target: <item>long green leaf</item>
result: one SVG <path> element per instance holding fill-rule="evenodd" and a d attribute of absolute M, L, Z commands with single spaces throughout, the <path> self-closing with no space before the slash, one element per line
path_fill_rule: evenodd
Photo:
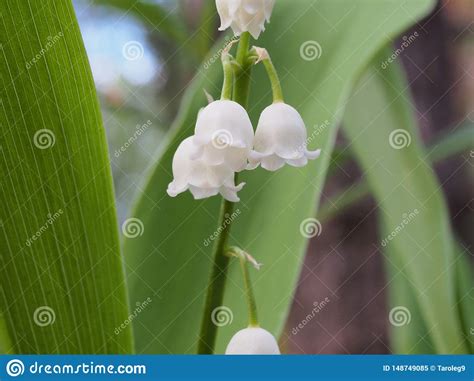
<path fill-rule="evenodd" d="M 302 169 L 286 168 L 276 173 L 259 170 L 244 173 L 239 177 L 248 184 L 241 193 L 242 202 L 238 205 L 231 234 L 231 242 L 248 251 L 265 265 L 260 272 L 252 274 L 262 326 L 278 335 L 282 330 L 300 271 L 307 240 L 301 232 L 302 221 L 313 216 L 319 199 L 344 104 L 356 76 L 378 50 L 416 18 L 426 14 L 432 1 L 367 0 L 351 1 L 278 0 L 270 25 L 257 44 L 268 49 L 281 73 L 287 101 L 300 110 L 308 126 L 311 148 L 322 147 L 322 158 Z M 166 194 L 166 188 L 171 179 L 171 162 L 177 144 L 192 133 L 198 109 L 205 105 L 203 89 L 219 95 L 222 77 L 220 64 L 208 60 L 188 91 L 179 117 L 175 124 L 167 146 L 154 169 L 132 216 L 139 219 L 143 225 L 142 235 L 125 241 L 125 245 L 132 299 L 132 303 L 151 297 L 154 303 L 139 315 L 134 324 L 138 351 L 156 353 L 189 353 L 195 350 L 204 301 L 204 293 L 211 265 L 210 248 L 206 240 L 215 234 L 220 199 L 216 198 L 199 202 L 186 195 L 171 200 Z M 218 337 L 218 353 L 223 351 L 232 334 L 246 326 L 246 308 L 241 277 L 236 264 L 231 270 L 224 304 L 223 315 L 227 314 L 229 324 L 221 328 Z M 271 103 L 271 93 L 263 69 L 259 66 L 255 71 L 249 111 L 254 122 L 265 106 Z"/>
<path fill-rule="evenodd" d="M 132 351 L 130 327 L 121 326 L 129 316 L 119 244 L 113 192 L 105 137 L 91 73 L 71 2 L 50 0 L 38 1 L 9 0 L 0 4 L 0 72 L 2 82 L 0 112 L 0 201 L 0 326 L 3 351 L 15 353 L 127 353 Z"/>
<path fill-rule="evenodd" d="M 438 353 L 466 353 L 457 312 L 454 277 L 456 260 L 448 215 L 442 192 L 420 143 L 411 107 L 411 100 L 405 78 L 396 62 L 382 70 L 379 63 L 392 52 L 387 48 L 375 61 L 374 65 L 359 83 L 350 101 L 344 120 L 344 129 L 351 141 L 351 146 L 362 166 L 381 211 L 384 226 L 390 232 L 389 236 L 381 237 L 381 245 L 389 247 L 392 254 L 398 257 L 390 263 L 399 263 L 398 271 L 406 275 L 410 289 L 417 301 L 430 338 Z"/>

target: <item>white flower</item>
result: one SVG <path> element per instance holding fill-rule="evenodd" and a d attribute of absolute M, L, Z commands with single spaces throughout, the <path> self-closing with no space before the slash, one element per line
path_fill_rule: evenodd
<path fill-rule="evenodd" d="M 194 143 L 198 149 L 193 156 L 194 159 L 199 159 L 209 165 L 226 165 L 236 172 L 243 171 L 246 167 L 249 154 L 252 148 L 254 133 L 251 121 L 246 111 L 242 106 L 235 102 L 227 100 L 220 100 L 211 103 L 199 113 L 195 130 Z"/>
<path fill-rule="evenodd" d="M 282 102 L 280 103 L 275 103 L 267 107 L 262 113 L 255 133 L 254 148 L 250 155 L 248 169 L 254 169 L 260 165 L 265 169 L 271 171 L 276 171 L 285 165 L 285 163 L 295 167 L 302 167 L 306 165 L 309 159 L 313 160 L 319 157 L 321 151 L 307 151 L 307 131 L 303 120 L 299 113 L 292 107 Z"/>
<path fill-rule="evenodd" d="M 238 332 L 233 336 L 226 349 L 226 355 L 244 355 L 246 354 L 251 355 L 279 355 L 280 351 L 276 340 L 271 333 L 261 328 L 249 327 Z"/>
<path fill-rule="evenodd" d="M 186 190 L 190 190 L 195 199 L 202 199 L 220 194 L 228 201 L 235 202 L 240 201 L 236 193 L 244 187 L 244 182 L 235 187 L 234 176 L 234 172 L 228 167 L 224 165 L 216 166 L 210 166 L 206 164 L 201 160 L 192 159 L 192 156 L 197 152 L 193 142 L 193 137 L 189 137 L 182 142 L 178 148 L 173 159 L 173 172 L 174 180 L 169 184 L 167 192 L 171 197 L 175 197 Z"/>
<path fill-rule="evenodd" d="M 261 32 L 265 30 L 265 21 L 269 22 L 275 2 L 275 0 L 216 0 L 217 9 L 221 19 L 221 25 L 219 29 L 221 31 L 225 30 L 231 27 L 235 35 L 239 36 L 242 32 L 249 32 L 257 40 Z"/>

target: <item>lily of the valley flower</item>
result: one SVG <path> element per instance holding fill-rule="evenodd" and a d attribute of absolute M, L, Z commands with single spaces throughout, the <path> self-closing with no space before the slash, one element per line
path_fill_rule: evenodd
<path fill-rule="evenodd" d="M 267 107 L 260 116 L 259 122 L 255 133 L 254 148 L 250 155 L 248 169 L 254 169 L 260 165 L 265 169 L 271 171 L 275 171 L 281 168 L 286 164 L 296 167 L 303 167 L 311 160 L 318 158 L 321 151 L 308 151 L 307 146 L 307 133 L 304 121 L 298 112 L 292 107 L 282 102 L 278 102 Z"/>
<path fill-rule="evenodd" d="M 174 180 L 169 184 L 167 192 L 171 197 L 175 197 L 179 194 L 189 190 L 196 199 L 202 199 L 220 194 L 227 200 L 233 202 L 238 202 L 239 198 L 237 192 L 243 188 L 244 183 L 235 186 L 234 175 L 234 171 L 226 165 L 208 165 L 202 160 L 193 158 L 196 154 L 197 148 L 194 144 L 194 137 L 189 137 L 182 142 L 178 148 L 173 159 L 173 165 L 172 165 Z"/>
<path fill-rule="evenodd" d="M 265 22 L 269 22 L 275 2 L 275 0 L 216 0 L 217 9 L 221 19 L 221 25 L 219 30 L 223 31 L 231 27 L 235 35 L 238 36 L 244 32 L 249 32 L 257 40 L 261 32 L 265 30 Z"/>
<path fill-rule="evenodd" d="M 237 103 L 229 100 L 220 100 L 211 103 L 199 113 L 195 130 L 194 143 L 197 149 L 192 158 L 202 160 L 206 165 L 213 166 L 219 166 L 224 165 L 236 172 L 246 169 L 248 157 L 252 148 L 254 133 L 251 121 L 245 109 Z"/>
<path fill-rule="evenodd" d="M 251 327 L 238 331 L 232 338 L 228 345 L 225 353 L 228 355 L 279 355 L 280 351 L 276 340 L 270 332 L 258 327 Z"/>

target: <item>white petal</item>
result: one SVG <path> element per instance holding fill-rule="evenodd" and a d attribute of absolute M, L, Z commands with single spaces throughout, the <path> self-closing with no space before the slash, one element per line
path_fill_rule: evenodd
<path fill-rule="evenodd" d="M 238 332 L 233 336 L 226 349 L 226 355 L 279 355 L 280 351 L 276 340 L 271 333 L 261 328 L 247 328 Z"/>

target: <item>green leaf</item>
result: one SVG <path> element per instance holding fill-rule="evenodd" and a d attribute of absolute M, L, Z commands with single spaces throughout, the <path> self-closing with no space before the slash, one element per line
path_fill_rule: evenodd
<path fill-rule="evenodd" d="M 379 66 L 383 59 L 391 54 L 391 49 L 386 49 L 375 61 L 374 65 L 359 83 L 349 103 L 344 122 L 345 131 L 351 141 L 351 147 L 364 171 L 378 204 L 384 225 L 390 234 L 381 238 L 381 245 L 389 247 L 392 257 L 387 257 L 398 272 L 406 275 L 408 286 L 415 297 L 431 341 L 438 353 L 466 353 L 457 312 L 454 277 L 457 258 L 454 254 L 453 241 L 447 210 L 440 185 L 437 181 L 417 133 L 416 124 L 412 113 L 411 98 L 408 92 L 409 87 L 397 63 L 393 63 L 383 70 Z M 410 294 L 406 303 L 402 308 L 412 304 Z M 416 311 L 409 311 L 413 317 Z"/>
<path fill-rule="evenodd" d="M 106 142 L 91 72 L 71 2 L 50 0 L 36 1 L 11 0 L 0 5 L 0 72 L 2 81 L 0 113 L 0 201 L 0 326 L 3 351 L 15 353 L 130 353 L 132 349 L 130 328 L 119 326 L 129 317 L 114 203 L 114 198 Z"/>
<path fill-rule="evenodd" d="M 366 0 L 342 2 L 301 0 L 297 2 L 280 0 L 276 4 L 271 24 L 256 44 L 268 49 L 280 74 L 287 101 L 300 110 L 307 124 L 311 148 L 322 147 L 322 158 L 301 169 L 286 168 L 274 174 L 259 170 L 241 173 L 240 179 L 248 184 L 240 194 L 242 202 L 236 206 L 230 242 L 243 248 L 264 264 L 261 271 L 252 275 L 262 326 L 278 336 L 282 331 L 301 267 L 308 240 L 299 232 L 303 221 L 314 216 L 330 159 L 345 100 L 357 75 L 377 51 L 393 37 L 430 9 L 432 1 Z M 132 216 L 141 220 L 145 229 L 140 237 L 125 240 L 132 304 L 151 296 L 153 303 L 134 320 L 137 351 L 151 353 L 189 353 L 195 350 L 211 263 L 211 245 L 206 245 L 206 240 L 215 234 L 220 201 L 217 197 L 204 201 L 195 201 L 187 194 L 171 200 L 165 191 L 171 179 L 171 161 L 178 144 L 192 134 L 198 109 L 206 105 L 203 88 L 217 96 L 220 92 L 222 73 L 217 59 L 215 64 L 208 60 L 187 92 L 179 117 L 151 175 Z M 241 277 L 237 262 L 231 269 L 224 305 L 232 311 L 232 322 L 219 330 L 217 352 L 222 352 L 230 338 L 237 330 L 245 327 L 247 314 Z M 258 67 L 252 80 L 253 84 L 249 110 L 254 123 L 262 109 L 271 103 L 271 92 L 262 67 Z M 327 128 L 318 128 L 327 122 Z"/>

